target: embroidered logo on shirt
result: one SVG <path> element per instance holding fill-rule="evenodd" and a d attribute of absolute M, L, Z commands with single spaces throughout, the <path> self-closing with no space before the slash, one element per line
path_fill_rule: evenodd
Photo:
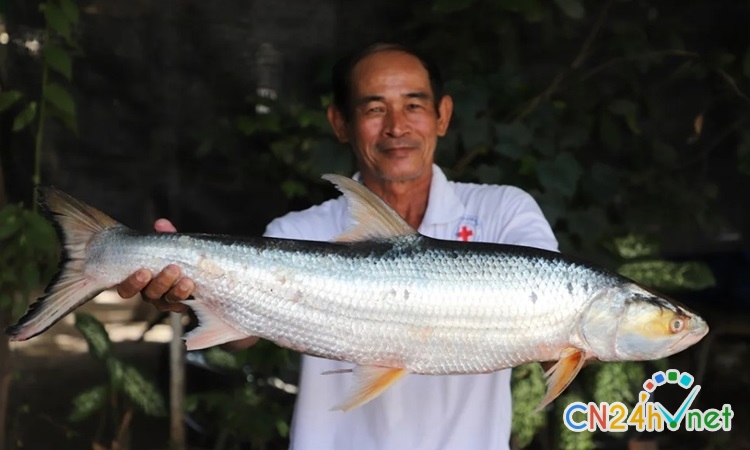
<path fill-rule="evenodd" d="M 466 242 L 475 240 L 478 227 L 478 219 L 475 217 L 471 217 L 463 216 L 459 222 L 458 228 L 455 233 L 455 236 L 458 240 Z"/>

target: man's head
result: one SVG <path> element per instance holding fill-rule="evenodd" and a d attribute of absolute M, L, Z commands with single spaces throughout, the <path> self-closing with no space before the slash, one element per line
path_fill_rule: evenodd
<path fill-rule="evenodd" d="M 452 112 L 451 98 L 442 94 L 442 82 L 437 67 L 426 58 L 403 46 L 395 44 L 375 44 L 350 54 L 336 64 L 333 75 L 334 104 L 328 109 L 328 117 L 339 141 L 351 143 L 364 179 L 377 179 L 383 181 L 408 181 L 431 175 L 431 169 L 438 137 L 445 135 Z"/>

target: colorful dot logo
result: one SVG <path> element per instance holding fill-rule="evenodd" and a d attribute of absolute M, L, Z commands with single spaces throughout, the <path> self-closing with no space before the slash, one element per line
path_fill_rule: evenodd
<path fill-rule="evenodd" d="M 677 384 L 685 389 L 689 389 L 692 385 L 694 381 L 694 377 L 686 372 L 679 373 L 681 371 L 674 369 L 670 369 L 665 373 L 660 371 L 653 374 L 652 378 L 645 381 L 643 385 L 644 390 L 649 394 L 654 391 L 657 387 L 666 383 L 673 384 Z"/>

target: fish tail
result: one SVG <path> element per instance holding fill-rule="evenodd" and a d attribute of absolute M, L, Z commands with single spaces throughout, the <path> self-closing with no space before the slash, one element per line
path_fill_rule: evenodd
<path fill-rule="evenodd" d="M 97 234 L 109 228 L 122 226 L 116 221 L 100 211 L 55 188 L 39 188 L 39 202 L 42 212 L 53 225 L 57 233 L 62 249 L 58 272 L 47 285 L 44 295 L 31 305 L 25 315 L 14 325 L 5 330 L 11 341 L 25 341 L 45 331 L 73 310 L 96 296 L 109 287 L 86 276 L 84 271 L 88 244 Z"/>

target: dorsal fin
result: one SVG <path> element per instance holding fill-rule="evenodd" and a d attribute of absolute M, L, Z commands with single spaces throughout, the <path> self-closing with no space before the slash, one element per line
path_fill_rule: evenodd
<path fill-rule="evenodd" d="M 362 184 L 348 177 L 334 174 L 325 174 L 322 178 L 332 183 L 343 193 L 347 200 L 350 213 L 355 222 L 354 226 L 333 240 L 340 242 L 351 242 L 377 238 L 384 238 L 419 234 L 416 230 L 394 211 L 388 204 Z"/>

